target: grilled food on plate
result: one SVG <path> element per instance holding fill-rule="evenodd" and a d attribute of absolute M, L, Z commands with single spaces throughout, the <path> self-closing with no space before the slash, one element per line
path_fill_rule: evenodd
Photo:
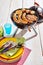
<path fill-rule="evenodd" d="M 35 11 L 34 10 L 30 10 L 25 8 L 26 9 L 20 9 L 16 10 L 13 14 L 13 18 L 14 22 L 19 23 L 17 24 L 21 23 L 20 24 L 22 23 L 25 24 L 29 24 L 35 22 L 36 22 L 38 17 L 35 15 Z"/>
<path fill-rule="evenodd" d="M 23 38 L 4 38 L 4 39 L 0 41 L 0 59 L 1 61 L 10 62 L 10 63 L 19 59 L 20 59 L 24 51 L 23 42 L 24 44 L 25 39 Z"/>

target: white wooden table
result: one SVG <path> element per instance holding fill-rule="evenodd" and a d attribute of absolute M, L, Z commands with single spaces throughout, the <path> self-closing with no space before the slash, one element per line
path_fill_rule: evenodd
<path fill-rule="evenodd" d="M 41 48 L 41 42 L 43 47 L 43 23 L 41 24 L 36 26 L 36 30 L 38 34 L 37 37 L 34 38 L 26 42 L 25 41 L 25 45 L 26 47 L 31 49 L 32 50 L 30 54 L 26 60 L 24 64 L 25 65 L 43 65 L 43 60 Z M 34 4 L 34 2 L 33 4 L 34 0 L 23 0 L 23 3 L 22 0 L 0 0 L 0 26 L 3 25 L 4 26 L 5 23 L 8 22 L 9 22 L 14 26 L 10 18 L 10 15 L 15 9 L 22 8 L 22 4 L 23 4 L 23 8 L 26 7 L 28 8 Z M 39 2 L 39 0 L 36 0 L 39 4 L 40 2 L 41 7 L 43 4 L 43 0 L 42 0 Z M 28 35 L 29 35 L 28 31 L 27 34 L 23 35 L 26 37 Z M 34 33 L 32 31 L 32 33 L 30 35 Z M 15 28 L 16 28 L 16 27 L 15 26 Z M 3 24 L 3 23 L 4 23 L 4 24 Z"/>

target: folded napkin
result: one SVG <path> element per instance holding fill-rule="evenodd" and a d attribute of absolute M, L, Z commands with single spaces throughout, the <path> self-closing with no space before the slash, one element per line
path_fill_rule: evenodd
<path fill-rule="evenodd" d="M 24 61 L 25 62 L 31 51 L 31 50 L 25 47 L 24 46 L 24 51 L 23 55 L 19 61 L 11 63 L 5 63 L 1 61 L 0 60 L 0 65 L 23 65 Z"/>

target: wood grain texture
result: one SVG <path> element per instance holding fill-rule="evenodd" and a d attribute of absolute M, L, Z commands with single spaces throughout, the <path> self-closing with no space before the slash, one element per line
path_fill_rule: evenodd
<path fill-rule="evenodd" d="M 13 31 L 12 31 L 13 33 L 15 29 L 16 30 L 17 27 L 13 24 L 10 18 L 11 13 L 16 9 L 21 8 L 23 7 L 24 8 L 28 7 L 26 8 L 29 8 L 31 6 L 33 6 L 34 2 L 33 4 L 34 0 L 23 0 L 23 3 L 22 0 L 0 0 L 0 27 L 2 24 L 3 26 L 6 22 L 10 22 L 13 26 Z M 42 41 L 42 46 L 43 44 L 43 24 L 38 25 L 40 26 L 36 26 L 36 30 L 38 34 L 37 37 L 34 38 L 24 43 L 26 44 L 23 46 L 27 46 L 26 47 L 31 49 L 32 50 L 29 56 L 25 62 L 24 65 L 43 65 L 43 61 L 42 64 L 40 60 L 42 56 L 41 45 L 40 45 Z M 32 33 L 28 32 L 23 36 L 26 38 L 29 36 L 33 35 L 34 33 L 32 29 Z M 20 29 L 19 29 L 18 32 L 22 30 Z M 43 2 L 40 1 L 42 4 Z M 39 3 L 39 0 L 37 0 L 38 1 Z M 31 4 L 32 5 L 30 5 L 30 4 Z M 42 5 L 41 4 L 41 6 L 42 6 Z M 40 33 L 40 34 L 39 35 L 39 33 Z M 41 40 L 40 41 L 40 39 L 41 39 Z M 3 23 L 4 23 L 4 24 L 3 24 Z"/>

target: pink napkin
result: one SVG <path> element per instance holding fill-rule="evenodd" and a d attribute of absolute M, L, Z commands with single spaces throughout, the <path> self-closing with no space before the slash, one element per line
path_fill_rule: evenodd
<path fill-rule="evenodd" d="M 23 64 L 28 56 L 30 54 L 31 50 L 25 47 L 24 48 L 24 52 L 22 57 L 19 61 L 15 63 L 16 62 L 10 63 L 5 63 L 1 61 L 0 60 L 0 65 L 23 65 Z"/>

